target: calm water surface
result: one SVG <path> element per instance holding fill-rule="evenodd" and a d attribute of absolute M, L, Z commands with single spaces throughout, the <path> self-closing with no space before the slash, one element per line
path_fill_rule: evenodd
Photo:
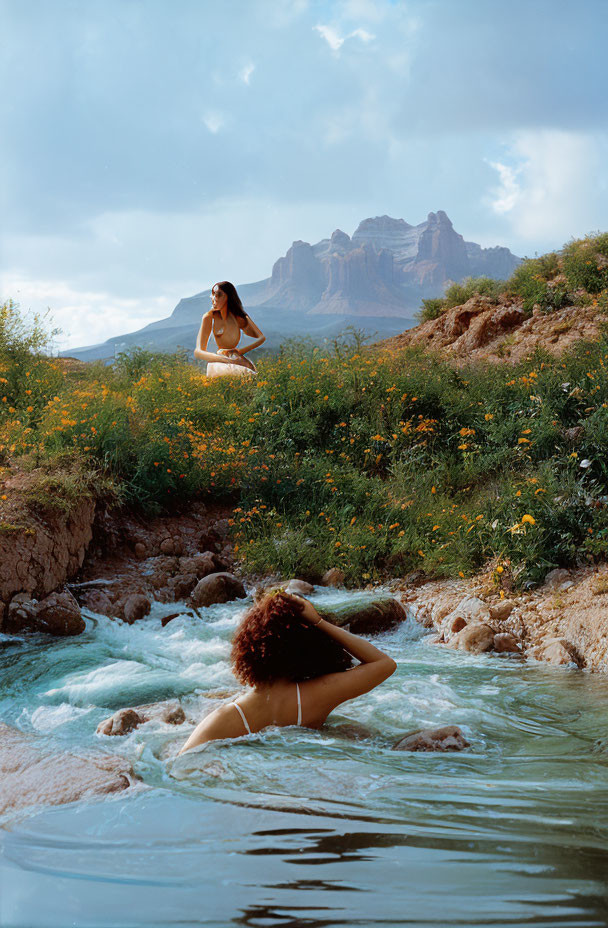
<path fill-rule="evenodd" d="M 177 696 L 198 716 L 217 703 L 204 694 L 236 687 L 228 663 L 230 637 L 248 602 L 202 609 L 203 620 L 185 614 L 162 629 L 161 617 L 177 608 L 157 603 L 150 618 L 131 626 L 88 613 L 86 633 L 74 639 L 31 639 L 0 651 L 0 720 L 41 736 L 51 749 L 97 749 L 126 756 L 146 785 L 126 795 L 27 812 L 0 820 L 0 924 L 5 928 L 180 926 L 283 926 L 289 928 L 332 926 L 606 926 L 608 922 L 608 680 L 569 669 L 524 662 L 513 656 L 471 656 L 437 647 L 413 620 L 376 640 L 398 663 L 398 671 L 377 690 L 339 708 L 321 732 L 293 727 L 208 745 L 174 759 L 190 729 L 152 721 L 122 739 L 96 736 L 96 725 L 119 707 Z M 392 752 L 394 738 L 414 728 L 458 723 L 471 743 L 470 750 L 452 755 Z M 327 606 L 350 595 L 325 592 L 310 598 Z"/>

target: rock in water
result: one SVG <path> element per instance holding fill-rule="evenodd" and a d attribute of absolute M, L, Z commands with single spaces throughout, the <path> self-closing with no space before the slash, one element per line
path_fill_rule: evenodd
<path fill-rule="evenodd" d="M 120 709 L 110 717 L 99 724 L 97 728 L 97 733 L 109 736 L 122 736 L 128 734 L 145 721 L 134 709 L 128 708 Z"/>
<path fill-rule="evenodd" d="M 401 623 L 407 618 L 407 614 L 401 603 L 392 597 L 379 597 L 371 601 L 367 596 L 354 596 L 347 602 L 331 608 L 321 607 L 316 607 L 319 614 L 340 627 L 348 626 L 350 631 L 358 635 L 367 635 L 380 633 Z"/>
<path fill-rule="evenodd" d="M 36 617 L 40 630 L 58 636 L 80 635 L 85 629 L 86 625 L 81 616 L 80 608 L 74 596 L 69 591 L 53 593 L 37 604 Z"/>
<path fill-rule="evenodd" d="M 489 626 L 480 622 L 480 624 L 468 625 L 463 628 L 449 641 L 448 647 L 468 651 L 466 652 L 477 654 L 492 650 L 494 646 L 495 631 Z"/>
<path fill-rule="evenodd" d="M 438 729 L 421 729 L 410 733 L 401 738 L 394 746 L 393 750 L 414 751 L 438 751 L 442 752 L 463 750 L 470 746 L 466 740 L 459 726 L 446 726 Z"/>
<path fill-rule="evenodd" d="M 36 805 L 56 805 L 127 789 L 132 784 L 134 777 L 130 766 L 124 759 L 104 754 L 80 756 L 65 752 L 54 754 L 45 753 L 35 737 L 0 723 L 0 776 L 2 780 L 2 789 L 0 793 L 0 813 Z"/>
<path fill-rule="evenodd" d="M 135 593 L 128 596 L 125 600 L 122 609 L 124 620 L 127 624 L 132 624 L 149 614 L 151 607 L 151 603 L 148 597 L 142 593 Z"/>
<path fill-rule="evenodd" d="M 286 591 L 292 593 L 298 593 L 306 597 L 313 593 L 314 593 L 314 586 L 306 581 L 294 578 L 290 580 L 286 587 Z"/>
<path fill-rule="evenodd" d="M 219 603 L 229 602 L 239 598 L 245 598 L 247 594 L 243 585 L 235 576 L 227 572 L 217 572 L 209 575 L 200 580 L 192 592 L 191 601 L 195 607 L 204 607 Z"/>

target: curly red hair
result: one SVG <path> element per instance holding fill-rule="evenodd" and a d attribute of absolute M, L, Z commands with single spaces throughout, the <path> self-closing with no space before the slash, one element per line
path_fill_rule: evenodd
<path fill-rule="evenodd" d="M 231 659 L 235 675 L 240 682 L 253 686 L 282 679 L 298 682 L 330 673 L 344 671 L 352 666 L 352 657 L 332 638 L 302 617 L 303 605 L 280 590 L 266 595 L 247 612 L 236 631 L 232 644 Z"/>

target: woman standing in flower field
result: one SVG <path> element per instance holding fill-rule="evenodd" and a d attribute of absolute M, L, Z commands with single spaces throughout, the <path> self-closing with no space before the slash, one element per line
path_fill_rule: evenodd
<path fill-rule="evenodd" d="M 231 375 L 257 374 L 256 366 L 242 355 L 261 345 L 266 340 L 264 335 L 245 312 L 235 287 L 229 281 L 221 281 L 213 286 L 211 291 L 212 309 L 204 314 L 197 338 L 194 354 L 195 358 L 208 361 L 207 376 L 212 377 Z M 237 348 L 242 333 L 256 339 L 252 344 L 242 348 Z M 217 355 L 207 350 L 208 339 L 212 331 L 218 347 Z"/>

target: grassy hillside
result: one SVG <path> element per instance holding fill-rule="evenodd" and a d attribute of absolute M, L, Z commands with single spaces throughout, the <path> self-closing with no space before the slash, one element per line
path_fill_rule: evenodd
<path fill-rule="evenodd" d="M 353 584 L 419 569 L 439 575 L 466 575 L 491 561 L 498 586 L 534 584 L 552 567 L 583 563 L 608 554 L 608 336 L 606 324 L 598 341 L 582 342 L 559 359 L 540 349 L 523 362 L 458 367 L 414 349 L 394 354 L 339 340 L 330 356 L 305 343 L 289 343 L 278 357 L 261 360 L 259 377 L 254 381 L 210 380 L 182 357 L 136 351 L 113 364 L 69 365 L 42 355 L 43 333 L 36 327 L 25 328 L 14 303 L 0 309 L 0 460 L 5 476 L 20 468 L 40 468 L 47 476 L 47 497 L 61 497 L 60 478 L 50 479 L 69 463 L 72 496 L 75 466 L 87 487 L 96 473 L 100 492 L 154 513 L 198 497 L 233 501 L 233 532 L 238 554 L 249 568 L 316 577 L 330 566 L 339 565 Z"/>
<path fill-rule="evenodd" d="M 534 258 L 527 258 L 518 266 L 508 281 L 498 281 L 487 277 L 469 278 L 460 283 L 455 283 L 448 287 L 443 298 L 423 300 L 417 320 L 421 322 L 436 318 L 446 310 L 462 304 L 475 295 L 488 297 L 497 303 L 502 300 L 521 300 L 523 309 L 530 314 L 535 306 L 547 312 L 569 305 L 580 306 L 595 306 L 601 311 L 608 311 L 608 233 L 600 233 L 580 239 L 573 239 L 560 250 Z"/>

